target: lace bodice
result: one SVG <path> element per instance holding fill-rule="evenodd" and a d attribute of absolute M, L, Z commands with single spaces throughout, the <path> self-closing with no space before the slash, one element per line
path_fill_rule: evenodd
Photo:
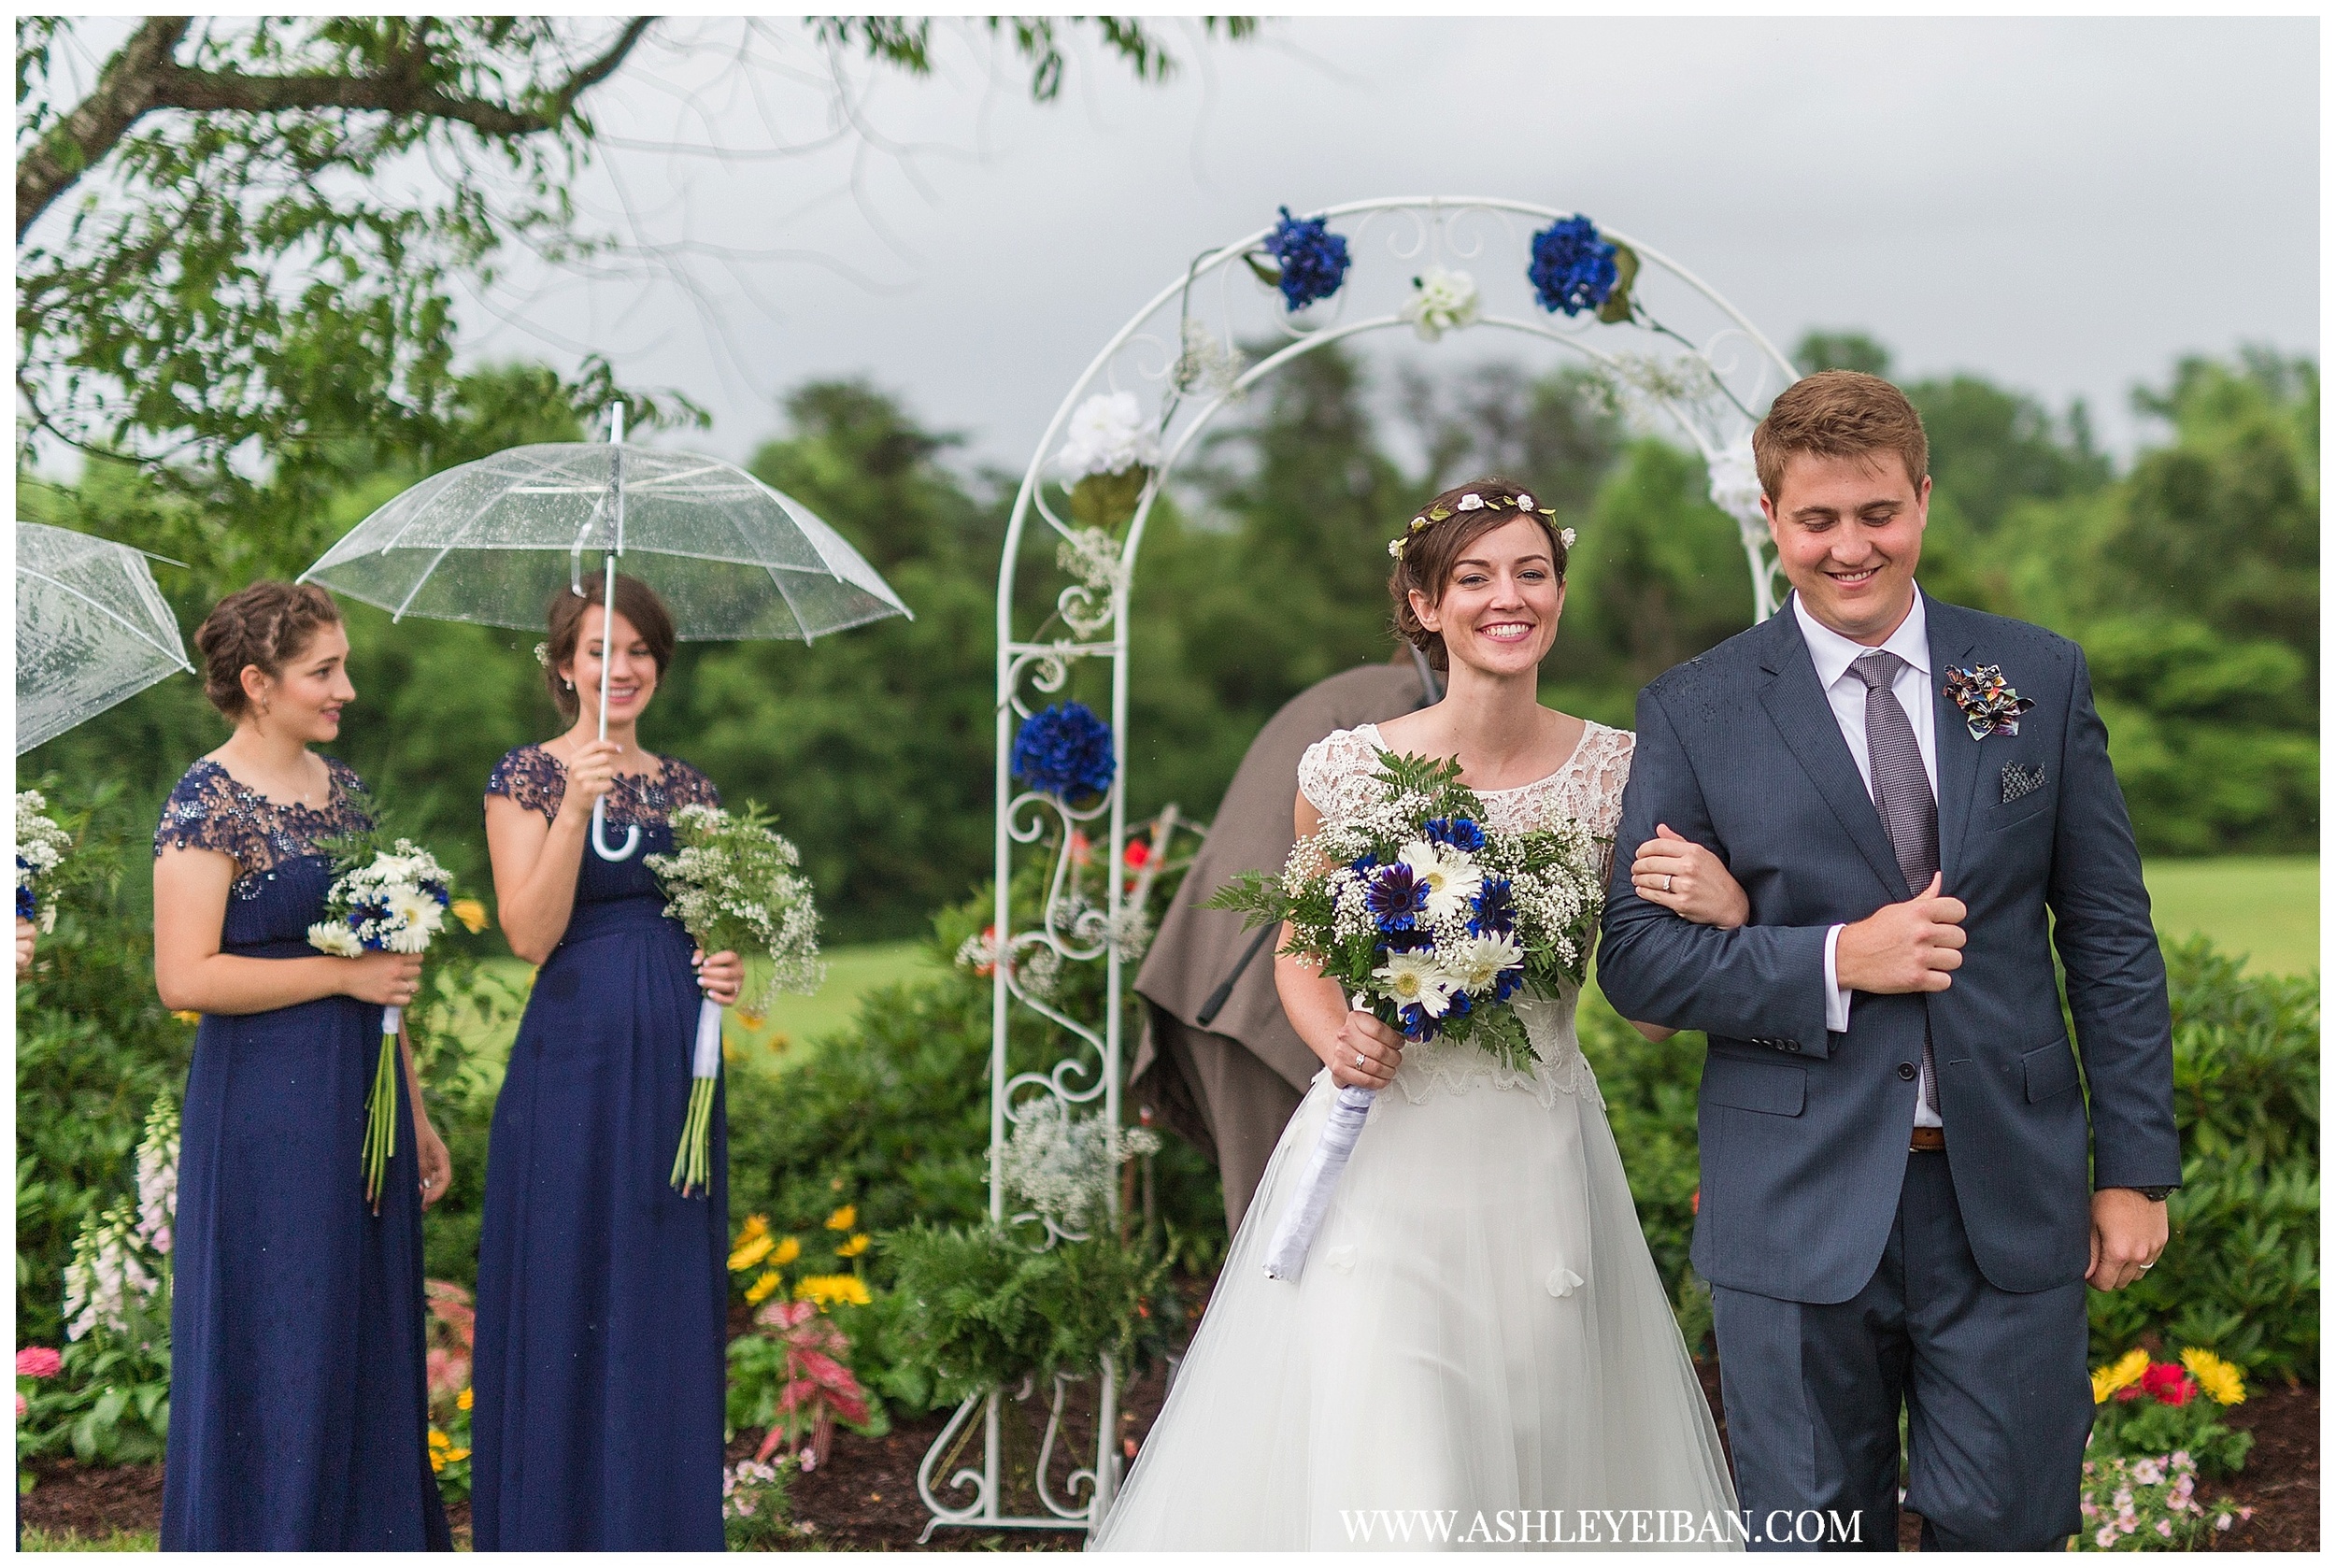
<path fill-rule="evenodd" d="M 1570 986 L 1555 996 L 1522 995 L 1517 1004 L 1539 1059 L 1530 1072 L 1512 1069 L 1475 1046 L 1438 1040 L 1407 1046 L 1393 1084 L 1408 1101 L 1420 1103 L 1436 1093 L 1463 1093 L 1478 1086 L 1533 1093 L 1545 1106 L 1560 1093 L 1597 1094 L 1596 1080 L 1579 1048 L 1573 1017 L 1579 991 Z M 1564 764 L 1544 779 L 1506 790 L 1477 790 L 1494 829 L 1510 832 L 1546 827 L 1567 819 L 1584 821 L 1600 843 L 1602 873 L 1610 860 L 1634 745 L 1633 734 L 1587 720 L 1583 736 Z M 1308 748 L 1299 765 L 1299 785 L 1306 799 L 1326 816 L 1369 804 L 1378 789 L 1373 778 L 1385 744 L 1374 723 L 1334 733 Z M 1381 1114 L 1389 1103 L 1384 1095 L 1373 1114 Z"/>
<path fill-rule="evenodd" d="M 1567 762 L 1545 778 L 1506 790 L 1474 791 L 1484 801 L 1493 827 L 1513 833 L 1570 818 L 1588 822 L 1594 837 L 1610 844 L 1617 825 L 1634 743 L 1633 734 L 1586 720 L 1584 734 Z M 1375 723 L 1335 732 L 1306 749 L 1297 773 L 1302 792 L 1326 817 L 1368 802 L 1376 789 L 1373 777 L 1385 744 Z"/>
<path fill-rule="evenodd" d="M 668 822 L 674 810 L 694 804 L 719 805 L 719 795 L 707 776 L 678 759 L 659 754 L 662 777 L 623 774 L 614 777 L 605 816 L 612 829 L 637 823 L 646 827 Z M 563 798 L 567 776 L 563 763 L 541 746 L 532 743 L 508 751 L 491 771 L 485 792 L 506 796 L 521 806 L 553 820 Z"/>
<path fill-rule="evenodd" d="M 333 758 L 325 758 L 331 791 L 323 807 L 276 802 L 238 781 L 215 761 L 200 759 L 183 775 L 167 800 L 152 841 L 156 855 L 173 847 L 221 851 L 235 861 L 238 874 L 231 891 L 237 899 L 253 898 L 266 876 L 288 860 L 319 855 L 320 843 L 370 827 L 370 820 L 356 803 L 363 789 L 355 772 Z"/>

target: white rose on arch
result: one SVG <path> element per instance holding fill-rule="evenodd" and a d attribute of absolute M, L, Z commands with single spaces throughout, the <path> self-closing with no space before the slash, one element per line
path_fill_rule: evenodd
<path fill-rule="evenodd" d="M 1763 520 L 1760 505 L 1762 491 L 1748 434 L 1708 461 L 1709 495 L 1713 504 L 1743 523 L 1758 523 Z"/>
<path fill-rule="evenodd" d="M 1058 470 L 1069 483 L 1090 476 L 1117 474 L 1135 465 L 1153 466 L 1160 459 L 1158 441 L 1147 427 L 1139 403 L 1132 392 L 1099 392 L 1083 401 L 1070 417 L 1062 445 L 1055 458 Z"/>
<path fill-rule="evenodd" d="M 1401 318 L 1412 324 L 1420 340 L 1434 342 L 1446 333 L 1473 324 L 1479 313 L 1478 291 L 1471 274 L 1432 265 L 1414 279 L 1414 292 L 1399 311 Z"/>

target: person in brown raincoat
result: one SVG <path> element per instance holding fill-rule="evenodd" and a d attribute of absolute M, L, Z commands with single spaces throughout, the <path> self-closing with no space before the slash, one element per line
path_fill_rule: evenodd
<path fill-rule="evenodd" d="M 1298 763 L 1306 748 L 1334 731 L 1391 719 L 1438 699 L 1442 690 L 1423 659 L 1406 649 L 1391 663 L 1354 667 L 1316 683 L 1283 705 L 1250 744 L 1211 822 L 1207 837 L 1168 909 L 1136 979 L 1144 1022 L 1130 1087 L 1132 1103 L 1151 1112 L 1212 1157 L 1220 1169 L 1229 1233 L 1237 1230 L 1277 1140 L 1321 1063 L 1287 1021 L 1274 981 L 1274 932 L 1244 931 L 1241 914 L 1199 905 L 1246 870 L 1279 871 L 1293 845 Z"/>

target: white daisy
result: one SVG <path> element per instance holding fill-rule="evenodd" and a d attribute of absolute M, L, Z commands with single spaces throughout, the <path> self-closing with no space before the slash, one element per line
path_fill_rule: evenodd
<path fill-rule="evenodd" d="M 1411 868 L 1427 892 L 1426 912 L 1431 922 L 1440 923 L 1458 915 L 1474 900 L 1481 890 L 1481 871 L 1465 856 L 1422 838 L 1404 844 L 1399 858 Z"/>
<path fill-rule="evenodd" d="M 1467 992 L 1474 993 L 1490 989 L 1503 972 L 1524 962 L 1523 949 L 1511 935 L 1466 938 L 1440 955 L 1446 970 Z"/>
<path fill-rule="evenodd" d="M 1400 1006 L 1417 1005 L 1431 1017 L 1443 1017 L 1456 988 L 1453 977 L 1442 971 L 1429 952 L 1400 951 L 1389 954 L 1388 962 L 1373 971 L 1373 978 Z"/>
<path fill-rule="evenodd" d="M 312 925 L 307 932 L 308 944 L 326 954 L 347 958 L 362 956 L 363 948 L 355 934 L 343 922 L 334 921 Z"/>

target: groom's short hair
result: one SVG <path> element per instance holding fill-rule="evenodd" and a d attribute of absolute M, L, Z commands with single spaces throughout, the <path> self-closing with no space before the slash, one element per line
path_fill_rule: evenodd
<path fill-rule="evenodd" d="M 1826 458 L 1872 458 L 1892 452 L 1902 460 L 1910 481 L 1918 489 L 1928 473 L 1928 442 L 1919 414 L 1899 388 L 1879 377 L 1849 370 L 1823 370 L 1800 379 L 1778 395 L 1751 437 L 1760 487 L 1773 503 L 1777 501 L 1788 458 L 1801 452 Z"/>

